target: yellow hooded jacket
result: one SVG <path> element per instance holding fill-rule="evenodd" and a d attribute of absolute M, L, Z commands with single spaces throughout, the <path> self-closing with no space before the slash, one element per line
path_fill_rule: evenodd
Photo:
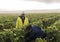
<path fill-rule="evenodd" d="M 20 28 L 24 26 L 27 26 L 29 23 L 28 19 L 29 18 L 25 17 L 24 23 L 23 25 L 22 20 L 19 16 L 17 19 L 16 26 L 16 28 Z"/>

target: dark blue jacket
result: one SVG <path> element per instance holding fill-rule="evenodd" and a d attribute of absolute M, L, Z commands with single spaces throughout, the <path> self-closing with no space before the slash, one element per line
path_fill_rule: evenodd
<path fill-rule="evenodd" d="M 41 27 L 37 26 L 32 26 L 32 32 L 30 33 L 35 34 L 36 38 L 37 37 L 45 38 L 43 37 L 46 36 L 45 32 Z"/>

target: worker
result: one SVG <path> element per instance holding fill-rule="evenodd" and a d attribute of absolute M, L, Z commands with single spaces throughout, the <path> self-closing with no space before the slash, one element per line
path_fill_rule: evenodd
<path fill-rule="evenodd" d="M 21 17 L 20 15 L 17 19 L 16 26 L 16 28 L 20 28 L 24 26 L 27 26 L 29 23 L 29 21 L 27 17 L 26 18 L 24 11 L 21 15 Z"/>
<path fill-rule="evenodd" d="M 46 38 L 46 36 L 45 29 L 44 31 L 41 27 L 34 25 L 33 26 L 29 25 L 28 27 L 27 25 L 25 37 L 25 42 L 31 42 L 36 40 L 36 38 L 41 38 L 42 39 Z"/>

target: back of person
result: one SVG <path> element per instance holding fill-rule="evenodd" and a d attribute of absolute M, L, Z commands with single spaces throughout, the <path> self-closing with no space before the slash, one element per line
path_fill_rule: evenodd
<path fill-rule="evenodd" d="M 41 27 L 37 26 L 32 26 L 32 33 L 33 33 L 37 34 L 35 36 L 39 38 L 44 38 L 46 36 L 45 32 Z"/>

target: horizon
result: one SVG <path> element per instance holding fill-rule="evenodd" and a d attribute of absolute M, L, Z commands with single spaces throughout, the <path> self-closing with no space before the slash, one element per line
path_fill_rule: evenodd
<path fill-rule="evenodd" d="M 60 13 L 60 9 L 50 9 L 48 10 L 25 10 L 24 13 Z M 0 11 L 0 13 L 22 13 L 24 11 L 20 10 L 15 11 L 17 10 L 15 10 L 13 11 Z"/>

